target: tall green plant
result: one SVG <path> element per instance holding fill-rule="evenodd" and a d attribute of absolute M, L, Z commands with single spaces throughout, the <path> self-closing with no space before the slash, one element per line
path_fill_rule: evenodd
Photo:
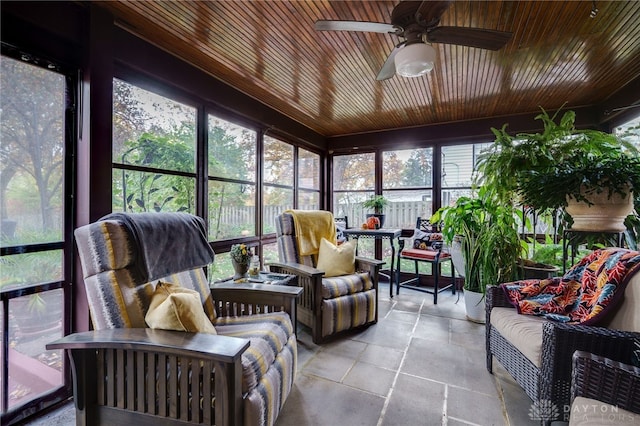
<path fill-rule="evenodd" d="M 501 203 L 493 194 L 481 188 L 478 198 L 460 197 L 453 206 L 440 208 L 432 217 L 432 222 L 441 224 L 444 238 L 447 243 L 451 244 L 456 236 L 461 236 L 461 245 L 465 268 L 465 279 L 464 288 L 471 291 L 484 292 L 487 285 L 510 281 L 516 278 L 517 262 L 523 252 L 523 248 L 517 230 L 516 211 L 511 203 Z"/>

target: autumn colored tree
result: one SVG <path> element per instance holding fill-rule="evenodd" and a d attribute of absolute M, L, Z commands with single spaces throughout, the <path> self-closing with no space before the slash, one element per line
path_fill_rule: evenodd
<path fill-rule="evenodd" d="M 53 227 L 51 211 L 61 205 L 60 193 L 63 182 L 63 173 L 65 149 L 64 126 L 65 108 L 68 101 L 65 97 L 66 89 L 65 77 L 57 73 L 3 56 L 1 63 L 1 84 L 3 93 L 1 99 L 1 126 L 2 142 L 0 146 L 0 214 L 3 219 L 7 217 L 7 190 L 13 179 L 20 179 L 25 190 L 22 195 L 25 199 L 31 195 L 30 178 L 35 185 L 37 204 L 34 208 L 40 211 L 42 230 L 49 230 Z"/>

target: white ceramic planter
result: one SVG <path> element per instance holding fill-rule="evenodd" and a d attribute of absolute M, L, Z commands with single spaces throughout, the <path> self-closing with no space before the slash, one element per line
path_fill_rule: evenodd
<path fill-rule="evenodd" d="M 480 293 L 467 290 L 464 290 L 464 298 L 465 302 L 466 314 L 467 319 L 473 322 L 484 324 L 486 322 L 485 303 L 485 297 L 484 293 Z"/>
<path fill-rule="evenodd" d="M 585 196 L 592 204 L 590 205 L 584 202 L 578 202 L 571 197 L 567 197 L 567 205 L 566 210 L 571 216 L 573 220 L 572 230 L 584 231 L 623 231 L 627 228 L 624 224 L 625 219 L 633 210 L 633 195 L 629 194 L 623 198 L 620 194 L 615 193 L 609 198 L 608 189 L 598 194 L 592 194 Z"/>
<path fill-rule="evenodd" d="M 450 247 L 450 251 L 455 270 L 458 276 L 464 277 L 465 275 L 464 258 L 462 252 L 462 236 L 455 236 L 452 242 Z"/>

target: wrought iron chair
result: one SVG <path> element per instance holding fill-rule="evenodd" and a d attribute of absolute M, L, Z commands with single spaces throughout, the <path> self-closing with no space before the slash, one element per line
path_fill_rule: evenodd
<path fill-rule="evenodd" d="M 397 260 L 396 278 L 397 288 L 396 294 L 399 294 L 400 287 L 408 288 L 428 293 L 433 295 L 434 304 L 437 304 L 438 294 L 443 291 L 451 288 L 453 294 L 455 294 L 455 271 L 450 252 L 443 251 L 443 241 L 442 234 L 431 224 L 429 219 L 425 219 L 418 217 L 416 222 L 416 226 L 412 238 L 400 238 Z M 432 265 L 432 272 L 434 284 L 433 291 L 420 285 L 419 262 L 425 262 Z M 413 278 L 400 282 L 401 266 L 401 260 L 409 260 L 414 262 L 415 270 L 415 275 Z M 451 266 L 451 283 L 440 288 L 441 265 L 446 262 L 449 262 Z M 409 240 L 410 246 L 404 247 Z"/>
<path fill-rule="evenodd" d="M 94 331 L 73 334 L 46 346 L 50 349 L 67 349 L 72 361 L 77 425 L 135 424 L 273 425 L 293 385 L 297 360 L 297 342 L 291 319 L 295 320 L 296 299 L 301 290 L 295 287 L 244 284 L 209 286 L 203 267 L 213 261 L 213 254 L 207 242 L 204 221 L 192 215 L 176 213 L 147 213 L 138 215 L 114 214 L 75 231 Z M 188 316 L 198 312 L 215 327 L 217 335 L 147 328 L 145 320 L 160 282 L 176 284 L 189 290 L 195 303 L 181 313 Z"/>
<path fill-rule="evenodd" d="M 311 328 L 312 339 L 317 345 L 331 336 L 344 331 L 376 323 L 378 318 L 378 281 L 379 269 L 384 262 L 372 259 L 356 257 L 355 274 L 324 278 L 324 271 L 317 269 L 317 255 L 300 256 L 298 237 L 296 233 L 292 214 L 284 213 L 276 218 L 276 228 L 279 257 L 280 262 L 269 263 L 270 270 L 277 272 L 298 275 L 298 285 L 304 289 L 303 294 L 298 301 L 298 321 Z"/>
<path fill-rule="evenodd" d="M 343 231 L 349 228 L 348 216 L 344 215 L 346 216 L 338 217 L 334 217 L 334 221 L 336 225 L 337 236 L 337 240 L 338 244 L 341 244 L 347 241 L 347 237 L 344 235 Z"/>

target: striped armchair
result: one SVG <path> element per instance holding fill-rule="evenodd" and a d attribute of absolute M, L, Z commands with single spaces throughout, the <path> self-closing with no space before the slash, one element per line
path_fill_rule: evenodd
<path fill-rule="evenodd" d="M 316 269 L 317 259 L 315 255 L 300 256 L 293 216 L 287 212 L 276 217 L 276 227 L 279 262 L 270 263 L 270 271 L 298 275 L 298 285 L 303 288 L 303 295 L 298 301 L 298 321 L 310 327 L 314 343 L 319 344 L 331 336 L 344 331 L 376 323 L 378 318 L 378 276 L 380 267 L 384 262 L 372 259 L 356 257 L 355 274 L 324 278 L 324 271 Z"/>
<path fill-rule="evenodd" d="M 48 345 L 48 348 L 68 349 L 73 365 L 77 424 L 140 424 L 273 425 L 292 387 L 296 371 L 297 347 L 291 317 L 295 318 L 295 308 L 300 289 L 281 286 L 238 284 L 210 288 L 203 267 L 213 261 L 213 254 L 206 240 L 204 221 L 196 216 L 177 213 L 146 213 L 137 215 L 110 215 L 95 223 L 78 228 L 75 232 L 94 331 L 74 334 Z M 148 328 L 145 319 L 157 282 L 173 283 L 198 292 L 204 313 L 213 325 L 217 334 L 195 333 Z M 197 297 L 191 292 L 197 308 Z"/>

